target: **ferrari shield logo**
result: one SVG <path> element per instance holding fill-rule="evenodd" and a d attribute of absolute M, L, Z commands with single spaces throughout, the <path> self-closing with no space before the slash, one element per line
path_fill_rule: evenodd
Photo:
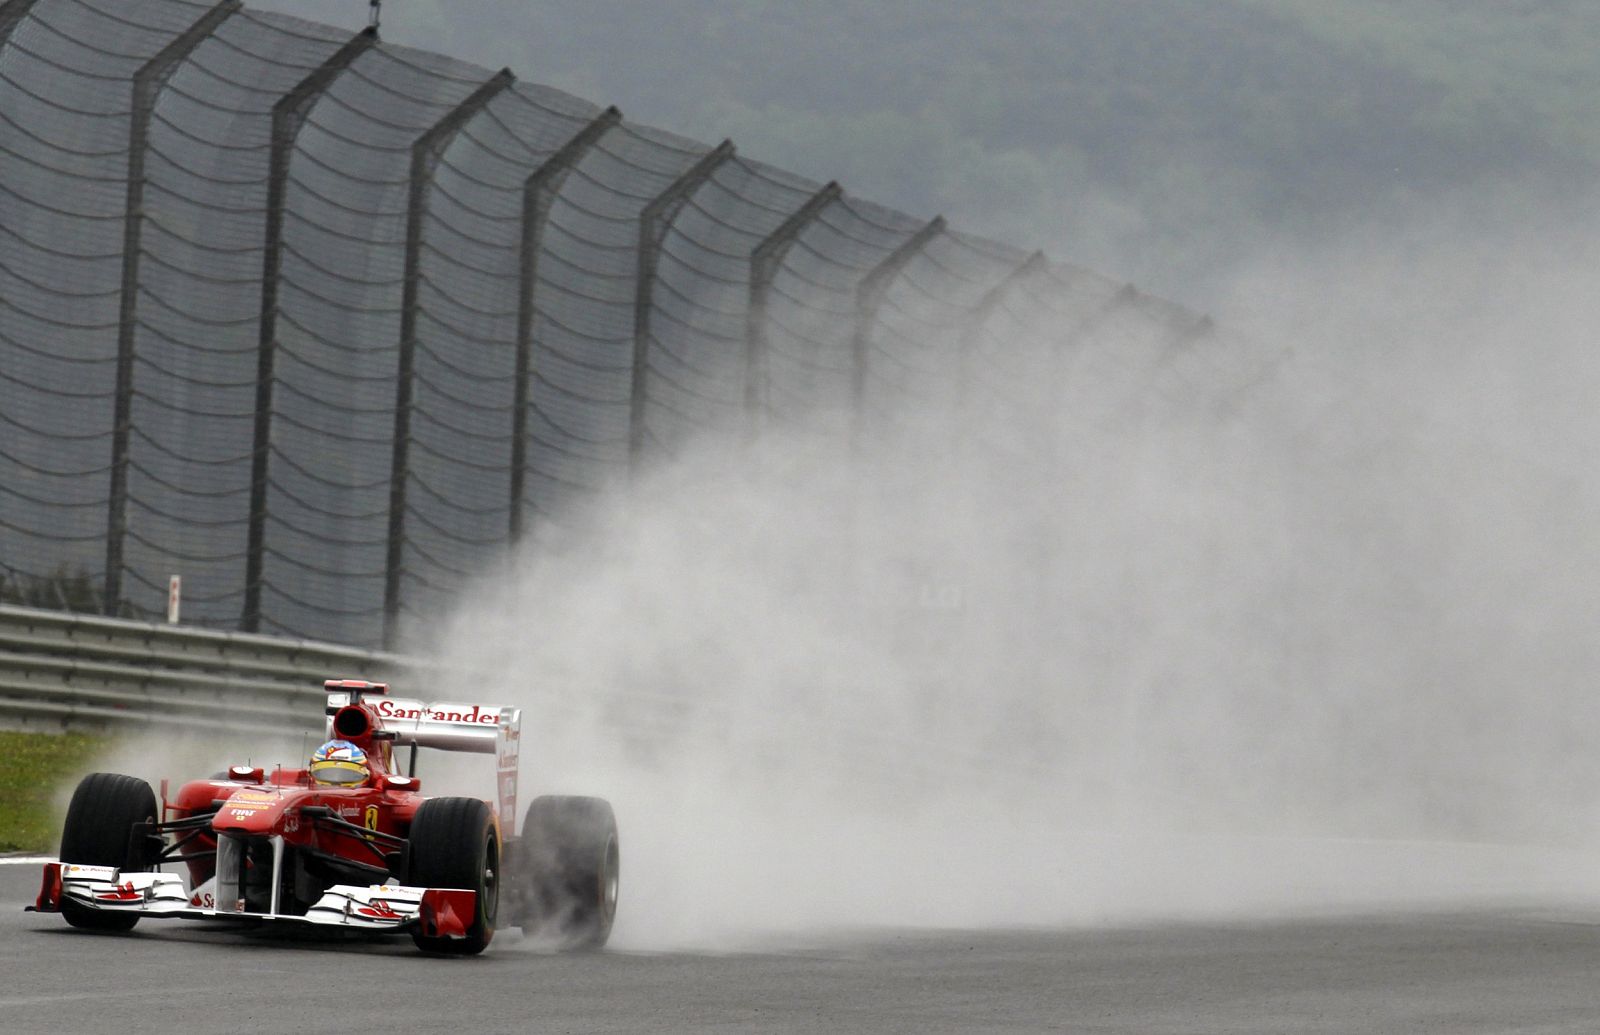
<path fill-rule="evenodd" d="M 378 827 L 379 810 L 377 805 L 368 805 L 365 810 L 364 819 L 364 824 L 367 829 L 376 831 Z"/>

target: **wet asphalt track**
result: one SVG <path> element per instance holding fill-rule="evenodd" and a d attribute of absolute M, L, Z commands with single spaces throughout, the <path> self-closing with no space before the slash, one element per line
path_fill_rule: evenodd
<path fill-rule="evenodd" d="M 430 959 L 414 953 L 408 940 L 305 942 L 246 935 L 186 921 L 146 922 L 128 936 L 91 935 L 70 930 L 58 917 L 21 912 L 37 887 L 37 866 L 0 865 L 0 1033 L 28 1033 L 349 1032 L 370 1029 L 429 1032 L 1063 1032 L 1124 1033 L 1600 1032 L 1600 912 L 1530 910 L 1247 925 L 1196 925 L 1104 931 L 856 934 L 785 952 L 724 955 L 606 953 L 562 956 L 533 950 L 506 937 L 478 959 Z"/>

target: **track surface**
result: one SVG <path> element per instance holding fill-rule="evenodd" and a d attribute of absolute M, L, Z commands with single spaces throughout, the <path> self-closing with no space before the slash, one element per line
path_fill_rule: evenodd
<path fill-rule="evenodd" d="M 813 939 L 810 949 L 737 955 L 544 953 L 505 937 L 478 959 L 432 959 L 415 954 L 408 940 L 290 941 L 179 921 L 145 922 L 128 936 L 91 935 L 71 930 L 58 917 L 20 912 L 37 890 L 37 866 L 3 865 L 0 884 L 0 1030 L 7 1033 L 259 1031 L 348 1032 L 373 1026 L 422 1032 L 1023 1032 L 1158 1033 L 1425 1032 L 1594 1032 L 1600 1029 L 1600 913 L 1527 910 L 1322 921 L 1053 932 L 886 932 Z"/>

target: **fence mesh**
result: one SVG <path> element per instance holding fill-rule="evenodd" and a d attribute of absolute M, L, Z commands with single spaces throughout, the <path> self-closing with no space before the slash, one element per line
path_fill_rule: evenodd
<path fill-rule="evenodd" d="M 710 429 L 811 427 L 825 434 L 1023 455 L 1057 447 L 1050 431 L 1009 418 L 1046 395 L 1075 421 L 1116 422 L 1141 406 L 1220 404 L 1257 372 L 1248 357 L 1217 343 L 1197 316 L 1100 277 L 877 205 L 737 154 L 614 117 L 588 101 L 444 57 L 290 18 L 186 0 L 8 0 L 0 5 L 0 596 L 149 616 L 164 609 L 170 575 L 182 575 L 184 620 L 370 645 L 392 641 L 403 622 L 433 616 L 521 535 L 568 520 L 587 499 Z"/>
<path fill-rule="evenodd" d="M 163 609 L 169 571 L 183 574 L 183 611 L 188 620 L 224 626 L 239 621 L 245 594 L 265 226 L 273 106 L 344 43 L 344 34 L 291 19 L 245 12 L 226 21 L 176 68 L 154 101 L 147 140 L 136 301 L 128 487 L 129 506 L 123 594 L 139 612 Z"/>
<path fill-rule="evenodd" d="M 596 106 L 549 89 L 518 84 L 496 97 L 462 127 L 442 153 L 428 187 L 419 243 L 415 379 L 407 480 L 401 609 L 418 618 L 440 610 L 468 577 L 484 569 L 505 544 L 511 524 L 516 391 L 525 181 L 598 114 Z"/>
<path fill-rule="evenodd" d="M 650 316 L 642 349 L 644 373 L 643 435 L 651 448 L 675 451 L 698 431 L 731 426 L 744 409 L 751 263 L 754 250 L 821 187 L 765 165 L 736 158 L 720 164 L 703 184 L 688 196 L 660 241 L 649 296 Z"/>
<path fill-rule="evenodd" d="M 105 564 L 111 485 L 128 159 L 134 74 L 172 38 L 205 12 L 202 4 L 63 0 L 32 5 L 23 18 L 0 20 L 10 31 L 0 55 L 0 209 L 0 531 L 0 558 L 10 570 L 38 579 L 61 570 L 98 572 Z"/>
<path fill-rule="evenodd" d="M 692 167 L 708 151 L 702 144 L 625 122 L 603 135 L 573 166 L 553 201 L 537 250 L 533 305 L 528 468 L 523 504 L 534 520 L 559 520 L 563 501 L 591 494 L 626 475 L 629 461 L 641 214 L 646 206 Z"/>

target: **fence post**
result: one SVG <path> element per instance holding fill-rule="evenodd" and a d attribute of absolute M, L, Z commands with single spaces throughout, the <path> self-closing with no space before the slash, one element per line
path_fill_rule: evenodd
<path fill-rule="evenodd" d="M 1180 347 L 1192 345 L 1204 338 L 1208 337 L 1215 332 L 1215 324 L 1211 316 L 1202 314 L 1190 325 L 1180 330 L 1173 345 Z"/>
<path fill-rule="evenodd" d="M 644 406 L 646 399 L 646 370 L 649 347 L 649 313 L 660 248 L 667 230 L 690 195 L 735 154 L 735 148 L 731 140 L 724 140 L 646 205 L 641 214 L 636 291 L 634 346 L 630 402 L 629 473 L 637 474 L 644 443 Z"/>
<path fill-rule="evenodd" d="M 788 252 L 800 234 L 829 205 L 841 197 L 842 189 L 836 181 L 830 181 L 769 235 L 757 245 L 752 254 L 747 315 L 745 382 L 744 396 L 748 435 L 753 440 L 760 434 L 769 385 L 768 340 L 766 329 L 767 299 L 772 281 Z"/>
<path fill-rule="evenodd" d="M 244 604 L 241 617 L 241 629 L 254 633 L 260 627 L 266 514 L 278 304 L 284 213 L 288 172 L 298 134 L 311 107 L 347 67 L 379 41 L 370 27 L 352 38 L 274 104 L 265 221 L 261 313 L 259 327 L 258 362 Z"/>
<path fill-rule="evenodd" d="M 104 613 L 114 616 L 120 610 L 128 502 L 128 476 L 140 254 L 143 217 L 142 210 L 148 130 L 156 100 L 175 67 L 222 23 L 242 6 L 241 0 L 223 0 L 141 66 L 133 77 L 119 308 L 107 531 Z M 8 34 L 16 19 L 7 25 L 0 19 L 0 25 Z"/>
<path fill-rule="evenodd" d="M 411 148 L 399 347 L 398 354 L 387 546 L 384 615 L 384 643 L 391 648 L 396 637 L 402 593 L 404 528 L 409 457 L 410 421 L 413 404 L 423 222 L 433 177 L 440 157 L 463 125 L 516 80 L 509 69 L 499 71 L 416 139 Z"/>
<path fill-rule="evenodd" d="M 6 44 L 15 28 L 29 13 L 33 7 L 37 5 L 37 0 L 5 0 L 0 6 L 0 50 Z"/>
<path fill-rule="evenodd" d="M 1175 363 L 1183 352 L 1214 332 L 1214 323 L 1209 315 L 1199 315 L 1192 320 L 1179 323 L 1171 327 L 1170 332 L 1155 359 L 1145 373 L 1143 388 L 1149 390 L 1168 367 Z M 1130 402 L 1124 409 L 1129 409 L 1134 405 Z"/>
<path fill-rule="evenodd" d="M 1056 341 L 1053 357 L 1057 371 L 1056 380 L 1059 385 L 1065 383 L 1065 368 L 1070 352 L 1080 346 L 1087 336 L 1117 313 L 1136 303 L 1141 293 L 1130 283 L 1126 283 L 1095 310 L 1078 319 L 1069 330 Z"/>
<path fill-rule="evenodd" d="M 510 480 L 510 538 L 515 543 L 524 535 L 523 501 L 527 459 L 527 410 L 530 400 L 529 380 L 532 375 L 532 341 L 538 254 L 551 206 L 568 174 L 606 133 L 621 121 L 621 112 L 614 106 L 607 108 L 536 169 L 524 182 L 515 379 L 512 412 L 512 446 Z"/>
<path fill-rule="evenodd" d="M 959 344 L 957 390 L 957 411 L 964 414 L 970 399 L 974 354 L 983 331 L 996 310 L 1014 284 L 1034 274 L 1048 265 L 1048 259 L 1042 251 L 1036 251 L 984 294 L 968 315 Z"/>
<path fill-rule="evenodd" d="M 854 422 L 853 447 L 859 452 L 865 442 L 865 386 L 871 329 L 888 288 L 903 267 L 944 230 L 946 223 L 943 216 L 937 216 L 889 255 L 863 277 L 856 290 L 856 323 L 853 341 L 852 401 Z"/>

